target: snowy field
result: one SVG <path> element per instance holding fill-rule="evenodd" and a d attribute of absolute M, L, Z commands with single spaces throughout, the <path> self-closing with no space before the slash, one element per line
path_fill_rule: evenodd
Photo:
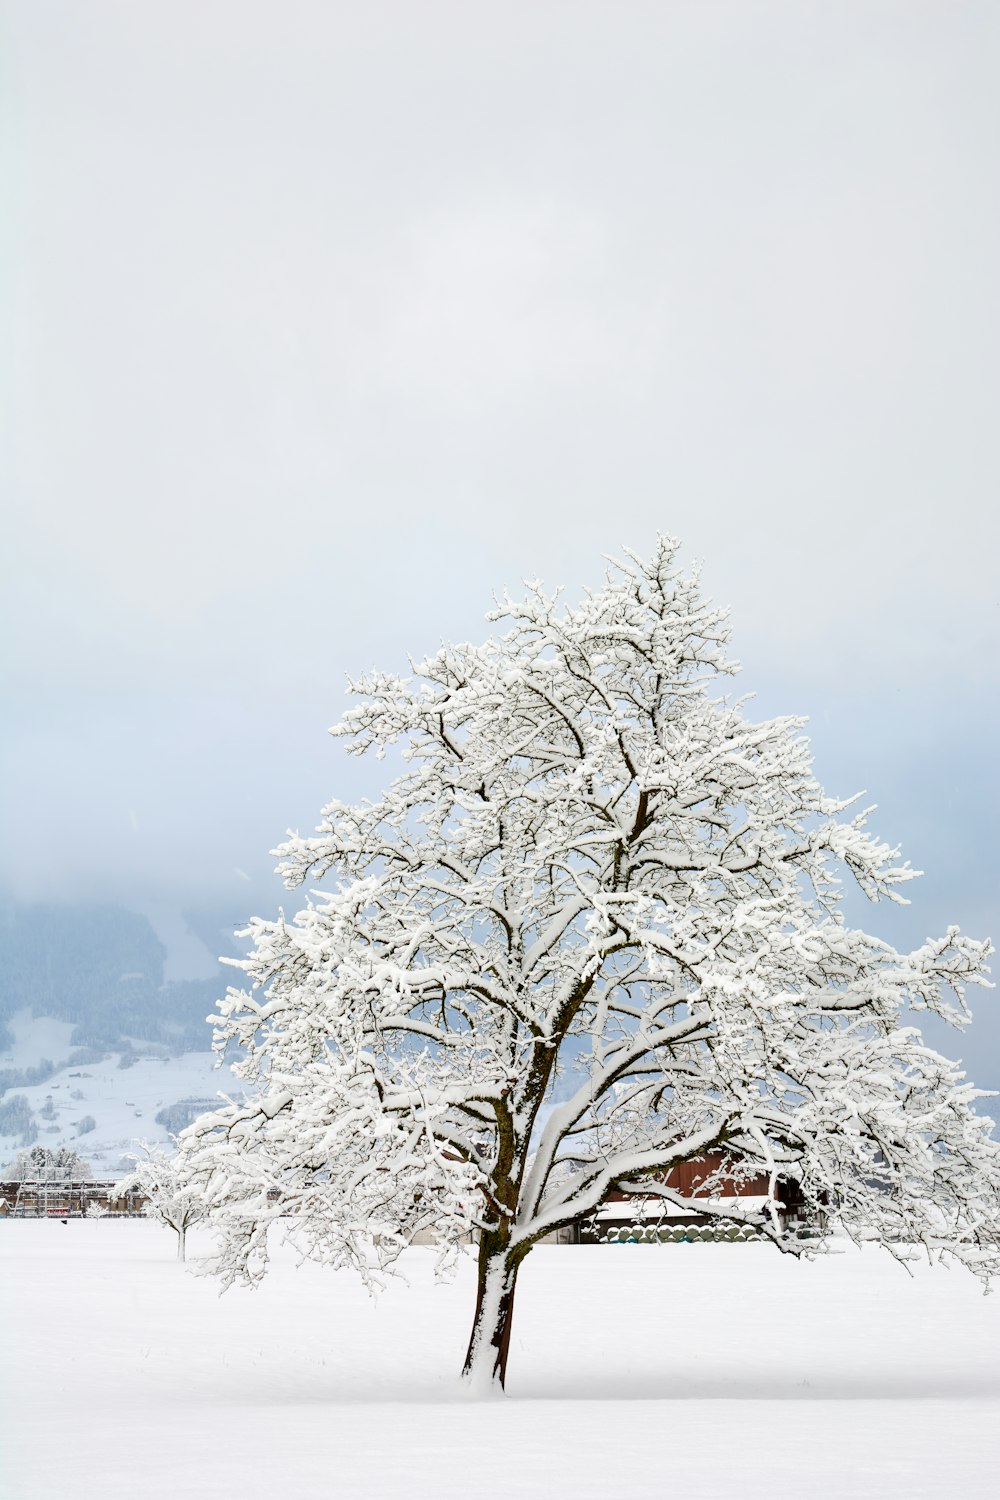
<path fill-rule="evenodd" d="M 520 1279 L 507 1400 L 477 1404 L 462 1400 L 456 1382 L 472 1310 L 471 1267 L 444 1288 L 431 1285 L 431 1252 L 412 1250 L 405 1261 L 409 1280 L 373 1303 L 353 1276 L 296 1264 L 283 1247 L 262 1289 L 225 1294 L 175 1263 L 173 1235 L 145 1221 L 0 1222 L 0 1450 L 0 1494 L 7 1500 L 276 1500 L 494 1500 L 500 1496 L 585 1500 L 668 1495 L 680 1500 L 754 1500 L 765 1496 L 993 1500 L 1000 1491 L 1000 1297 L 983 1298 L 971 1276 L 919 1267 L 913 1280 L 879 1251 L 847 1251 L 811 1264 L 794 1264 L 763 1245 L 543 1247 L 531 1255 Z M 194 1258 L 206 1246 L 192 1235 Z"/>

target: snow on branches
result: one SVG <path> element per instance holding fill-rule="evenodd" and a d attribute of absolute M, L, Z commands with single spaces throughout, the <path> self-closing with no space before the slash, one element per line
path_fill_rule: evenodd
<path fill-rule="evenodd" d="M 186 1238 L 188 1229 L 206 1217 L 199 1186 L 188 1177 L 183 1159 L 164 1150 L 142 1145 L 139 1152 L 131 1155 L 132 1168 L 125 1176 L 115 1183 L 110 1192 L 112 1199 L 124 1198 L 128 1193 L 137 1193 L 146 1197 L 142 1212 L 146 1216 L 174 1230 L 177 1236 L 177 1258 L 183 1262 L 186 1257 Z"/>
<path fill-rule="evenodd" d="M 266 1263 L 266 1227 L 277 1213 L 290 1213 L 306 1252 L 375 1277 L 420 1230 L 430 1230 L 446 1253 L 472 1233 L 479 1237 L 480 1291 L 466 1371 L 485 1382 L 503 1377 L 517 1267 L 540 1237 L 594 1212 L 616 1185 L 675 1200 L 665 1176 L 673 1166 L 720 1151 L 728 1171 L 766 1172 L 771 1198 L 714 1208 L 789 1247 L 777 1211 L 779 1179 L 794 1178 L 807 1204 L 830 1206 L 849 1233 L 920 1242 L 985 1274 L 996 1266 L 999 1154 L 962 1073 L 927 1048 L 905 1016 L 923 1009 L 963 1025 L 966 985 L 982 983 L 990 947 L 952 930 L 907 955 L 845 922 L 840 906 L 845 871 L 871 901 L 896 900 L 915 872 L 867 829 L 867 815 L 817 785 L 800 719 L 753 722 L 721 686 L 732 673 L 726 617 L 676 565 L 677 543 L 662 538 L 648 562 L 631 555 L 576 606 L 533 586 L 489 616 L 506 631 L 481 645 L 447 645 L 403 677 L 376 672 L 351 685 L 360 700 L 332 730 L 355 755 L 399 746 L 406 766 L 375 803 L 328 806 L 315 838 L 291 838 L 277 853 L 289 888 L 331 877 L 291 921 L 254 919 L 246 989 L 229 991 L 216 1027 L 219 1053 L 236 1043 L 248 1097 L 200 1120 L 185 1135 L 185 1149 L 221 1236 L 222 1274 L 253 1279 Z"/>

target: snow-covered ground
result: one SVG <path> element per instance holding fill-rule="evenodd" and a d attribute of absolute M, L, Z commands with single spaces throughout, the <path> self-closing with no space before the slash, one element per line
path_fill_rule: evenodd
<path fill-rule="evenodd" d="M 73 1024 L 47 1016 L 34 1016 L 28 1007 L 13 1013 L 7 1024 L 12 1040 L 9 1048 L 0 1047 L 0 1068 L 24 1069 L 33 1067 L 46 1058 L 57 1064 L 68 1058 L 74 1050 L 71 1039 L 76 1028 Z"/>
<path fill-rule="evenodd" d="M 12 1500 L 217 1500 L 221 1498 L 310 1500 L 613 1500 L 667 1494 L 687 1500 L 749 1500 L 801 1494 L 820 1500 L 993 1500 L 1000 1489 L 1000 1298 L 983 1298 L 971 1276 L 917 1266 L 913 1279 L 878 1250 L 849 1251 L 796 1265 L 761 1245 L 541 1247 L 527 1261 L 518 1290 L 508 1400 L 478 1404 L 461 1399 L 456 1382 L 472 1309 L 471 1265 L 447 1288 L 431 1285 L 432 1252 L 413 1250 L 404 1258 L 410 1286 L 395 1285 L 373 1303 L 352 1275 L 296 1264 L 282 1247 L 261 1290 L 226 1293 L 175 1263 L 172 1234 L 144 1221 L 0 1222 L 0 1314 L 4 1355 L 0 1371 L 0 1492 Z"/>
<path fill-rule="evenodd" d="M 166 1144 L 170 1131 L 154 1119 L 159 1110 L 183 1100 L 203 1100 L 208 1108 L 221 1090 L 231 1094 L 237 1085 L 229 1069 L 216 1069 L 214 1055 L 209 1049 L 172 1056 L 141 1055 L 126 1068 L 120 1067 L 121 1053 L 111 1052 L 99 1062 L 70 1064 L 72 1026 L 46 1017 L 32 1017 L 27 1009 L 12 1017 L 13 1047 L 0 1054 L 0 1067 L 31 1068 L 45 1058 L 64 1065 L 42 1083 L 12 1087 L 3 1098 L 25 1097 L 40 1130 L 38 1143 L 54 1149 L 67 1144 L 88 1159 L 98 1177 L 118 1176 L 124 1154 L 133 1149 L 137 1140 Z M 13 1159 L 20 1145 L 17 1137 L 0 1135 L 0 1166 Z M 82 1134 L 81 1121 L 88 1127 Z"/>

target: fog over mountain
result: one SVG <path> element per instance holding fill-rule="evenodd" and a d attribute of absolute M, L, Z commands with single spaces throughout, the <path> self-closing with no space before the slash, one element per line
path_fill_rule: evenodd
<path fill-rule="evenodd" d="M 996 777 L 1000 644 L 997 405 L 1000 388 L 999 12 L 994 4 L 657 4 L 617 5 L 287 4 L 237 0 L 183 7 L 54 0 L 6 6 L 0 130 L 10 204 L 8 340 L 17 375 L 4 406 L 0 484 L 10 503 L 3 558 L 5 737 L 1 1026 L 24 1009 L 74 1027 L 73 1048 L 207 1049 L 206 1013 L 228 977 L 214 962 L 249 915 L 297 905 L 270 873 L 285 828 L 312 828 L 325 801 L 374 793 L 388 769 L 347 759 L 323 731 L 345 708 L 345 677 L 433 650 L 442 638 L 481 639 L 493 593 L 531 576 L 575 589 L 601 579 L 604 555 L 678 534 L 713 598 L 733 605 L 734 647 L 760 714 L 808 714 L 818 774 L 829 790 L 880 804 L 872 826 L 926 872 L 904 909 L 850 909 L 870 930 L 913 944 L 955 922 L 976 936 L 1000 933 Z M 982 1082 L 1000 1087 L 1000 1015 L 995 994 L 975 993 L 976 1025 L 966 1037 L 932 1035 Z"/>

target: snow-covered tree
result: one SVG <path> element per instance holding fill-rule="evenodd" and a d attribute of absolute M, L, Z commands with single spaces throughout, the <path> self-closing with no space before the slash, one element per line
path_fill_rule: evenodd
<path fill-rule="evenodd" d="M 662 538 L 648 563 L 631 555 L 575 607 L 531 585 L 523 603 L 506 600 L 489 618 L 509 621 L 504 634 L 481 645 L 447 645 L 404 678 L 375 672 L 353 686 L 360 700 L 333 730 L 354 754 L 399 747 L 406 764 L 379 800 L 355 807 L 331 802 L 315 838 L 292 837 L 278 852 L 287 886 L 334 877 L 293 919 L 252 921 L 253 953 L 239 964 L 251 983 L 221 1001 L 215 1046 L 243 1049 L 236 1071 L 250 1092 L 195 1123 L 181 1140 L 220 1236 L 219 1268 L 227 1281 L 257 1278 L 265 1269 L 267 1225 L 284 1213 L 305 1253 L 376 1279 L 418 1230 L 431 1230 L 447 1253 L 471 1232 L 478 1238 L 478 1299 L 464 1372 L 482 1388 L 504 1380 L 518 1267 L 543 1236 L 594 1212 L 614 1186 L 680 1203 L 666 1177 L 680 1162 L 721 1159 L 724 1176 L 766 1173 L 768 1202 L 701 1204 L 797 1253 L 777 1211 L 783 1178 L 853 1234 L 921 1244 L 986 1276 L 996 1268 L 1000 1156 L 960 1070 L 925 1046 L 909 1015 L 923 1011 L 965 1025 L 965 985 L 982 982 L 990 946 L 950 930 L 907 954 L 847 924 L 840 901 L 845 870 L 871 901 L 898 900 L 915 872 L 866 829 L 866 813 L 823 793 L 798 718 L 757 723 L 721 687 L 736 666 L 726 659 L 727 619 L 675 565 L 676 543 Z"/>
<path fill-rule="evenodd" d="M 54 1149 L 37 1144 L 19 1152 L 12 1162 L 0 1169 L 0 1176 L 10 1181 L 63 1183 L 85 1181 L 91 1176 L 91 1167 L 87 1160 L 70 1147 L 62 1146 Z"/>
<path fill-rule="evenodd" d="M 177 1236 L 177 1258 L 182 1261 L 186 1260 L 186 1231 L 204 1217 L 204 1209 L 198 1189 L 188 1178 L 183 1169 L 183 1159 L 162 1149 L 142 1145 L 140 1152 L 130 1156 L 134 1166 L 126 1175 L 117 1181 L 109 1191 L 109 1197 L 113 1200 L 125 1197 L 129 1192 L 145 1196 L 143 1214 L 174 1230 Z"/>

